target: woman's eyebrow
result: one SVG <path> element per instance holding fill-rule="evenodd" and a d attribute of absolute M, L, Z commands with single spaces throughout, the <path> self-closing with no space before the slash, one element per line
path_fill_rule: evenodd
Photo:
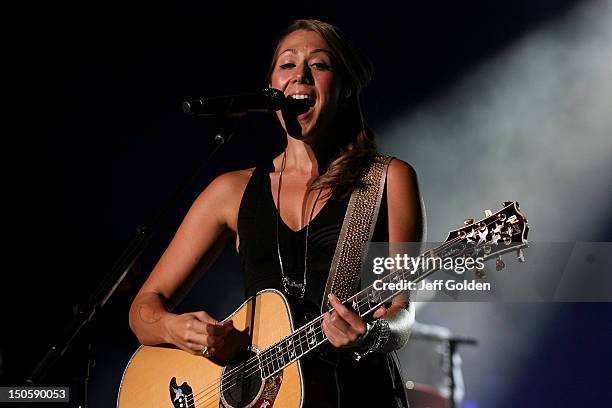
<path fill-rule="evenodd" d="M 331 56 L 331 51 L 327 49 L 315 49 L 310 53 L 311 55 L 317 53 L 325 53 Z"/>
<path fill-rule="evenodd" d="M 331 56 L 331 51 L 327 49 L 319 48 L 317 49 L 315 49 L 310 52 L 310 55 L 317 53 L 325 53 Z M 279 52 L 279 56 L 284 54 L 288 52 L 293 54 L 297 54 L 298 53 L 297 49 L 291 48 L 287 48 L 289 49 L 286 49 L 280 53 Z"/>

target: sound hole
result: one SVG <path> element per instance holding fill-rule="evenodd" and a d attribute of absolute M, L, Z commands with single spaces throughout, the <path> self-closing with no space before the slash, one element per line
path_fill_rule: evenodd
<path fill-rule="evenodd" d="M 238 354 L 231 363 L 224 368 L 223 375 L 223 379 L 221 383 L 221 392 L 225 403 L 230 406 L 237 407 L 250 406 L 250 404 L 258 398 L 263 388 L 263 383 L 259 366 L 256 360 L 248 362 L 246 361 L 255 356 L 255 352 L 251 351 L 245 351 Z"/>

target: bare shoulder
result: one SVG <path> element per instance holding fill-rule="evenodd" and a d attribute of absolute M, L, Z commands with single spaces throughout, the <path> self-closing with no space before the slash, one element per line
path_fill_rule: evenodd
<path fill-rule="evenodd" d="M 416 190 L 417 186 L 417 175 L 415 169 L 408 163 L 400 159 L 394 158 L 390 162 L 387 174 L 389 188 L 401 188 L 402 186 L 405 188 L 410 187 Z"/>
<path fill-rule="evenodd" d="M 255 168 L 250 168 L 248 169 L 238 170 L 224 173 L 215 178 L 207 188 L 208 191 L 209 189 L 216 194 L 220 194 L 226 196 L 240 193 L 241 196 Z"/>
<path fill-rule="evenodd" d="M 387 177 L 387 198 L 389 222 L 389 242 L 418 242 L 424 237 L 424 209 L 419 191 L 416 172 L 411 165 L 399 159 L 393 159 L 389 165 Z"/>
<path fill-rule="evenodd" d="M 203 210 L 216 215 L 219 223 L 226 225 L 230 230 L 235 231 L 237 223 L 237 217 L 242 197 L 254 169 L 255 168 L 251 168 L 224 173 L 215 178 L 204 190 L 193 205 Z"/>

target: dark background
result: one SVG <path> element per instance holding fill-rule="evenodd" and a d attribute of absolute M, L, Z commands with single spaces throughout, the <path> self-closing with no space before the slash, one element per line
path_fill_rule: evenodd
<path fill-rule="evenodd" d="M 184 97 L 242 92 L 267 86 L 265 77 L 277 37 L 290 20 L 302 17 L 319 18 L 339 25 L 372 59 L 376 68 L 374 80 L 364 95 L 367 117 L 374 126 L 402 111 L 409 111 L 443 91 L 465 72 L 539 26 L 568 12 L 581 1 L 524 0 L 509 2 L 382 2 L 234 3 L 186 2 L 163 6 L 98 3 L 83 5 L 33 5 L 6 12 L 8 35 L 6 87 L 10 89 L 6 121 L 4 161 L 7 244 L 4 255 L 0 384 L 21 384 L 71 319 L 74 304 L 85 303 L 139 227 L 150 223 L 209 152 L 216 123 L 183 115 L 179 106 Z M 196 195 L 215 175 L 231 169 L 247 167 L 283 149 L 282 136 L 273 118 L 249 115 L 238 127 L 238 135 L 220 152 L 157 229 L 149 247 L 98 317 L 93 333 L 97 366 L 92 370 L 91 406 L 112 406 L 122 370 L 137 343 L 126 322 L 129 303 Z M 599 355 L 607 339 L 587 332 L 568 339 L 584 321 L 603 330 L 609 342 L 612 310 L 608 304 L 565 304 L 567 319 L 557 322 L 525 378 L 530 390 L 527 402 L 523 384 L 510 384 L 515 397 L 497 406 L 573 406 L 587 402 L 597 405 L 610 398 L 609 371 L 602 364 L 611 354 Z M 242 285 L 235 257 L 227 250 L 220 261 L 228 273 L 208 276 L 181 307 L 185 310 L 201 307 L 221 315 L 239 303 Z M 76 369 L 65 360 L 46 382 L 64 384 Z M 221 285 L 231 289 L 222 300 L 212 288 Z M 612 240 L 612 236 L 596 236 L 592 240 Z M 571 379 L 577 372 L 582 376 L 580 382 Z M 560 360 L 579 349 L 572 359 Z"/>

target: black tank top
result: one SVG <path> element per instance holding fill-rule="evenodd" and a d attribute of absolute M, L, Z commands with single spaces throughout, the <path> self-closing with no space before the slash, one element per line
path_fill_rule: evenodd
<path fill-rule="evenodd" d="M 307 283 L 303 300 L 293 294 L 287 294 L 283 287 L 277 245 L 277 211 L 272 194 L 270 175 L 274 170 L 272 162 L 256 167 L 251 176 L 243 195 L 238 215 L 239 253 L 245 284 L 245 294 L 247 298 L 262 290 L 272 288 L 278 290 L 286 295 L 292 310 L 295 326 L 298 327 L 320 315 L 320 309 L 323 293 L 350 196 L 332 194 L 321 210 L 310 222 L 308 229 Z M 305 380 L 306 394 L 305 407 L 360 406 L 375 396 L 375 406 L 394 407 L 403 407 L 407 404 L 404 398 L 403 383 L 392 355 L 371 355 L 357 363 L 352 359 L 350 351 L 341 351 L 325 344 L 301 359 Z M 295 232 L 283 222 L 282 217 L 278 216 L 278 236 L 284 272 L 294 283 L 303 281 L 306 228 Z M 374 234 L 373 241 L 388 241 L 386 191 L 386 186 Z"/>
<path fill-rule="evenodd" d="M 308 229 L 308 240 L 306 290 L 303 299 L 299 299 L 297 291 L 292 291 L 288 294 L 283 288 L 277 243 L 277 219 L 278 221 L 278 240 L 284 273 L 294 282 L 302 283 L 304 275 L 306 227 L 296 231 L 289 228 L 278 214 L 273 198 L 269 173 L 274 170 L 270 164 L 257 167 L 252 174 L 243 196 L 238 216 L 238 231 L 240 239 L 239 250 L 241 264 L 245 280 L 245 295 L 249 297 L 261 290 L 269 288 L 277 289 L 286 295 L 293 309 L 309 314 L 316 313 L 320 308 L 324 289 L 345 213 L 350 197 L 340 198 L 334 193 L 310 222 Z"/>

